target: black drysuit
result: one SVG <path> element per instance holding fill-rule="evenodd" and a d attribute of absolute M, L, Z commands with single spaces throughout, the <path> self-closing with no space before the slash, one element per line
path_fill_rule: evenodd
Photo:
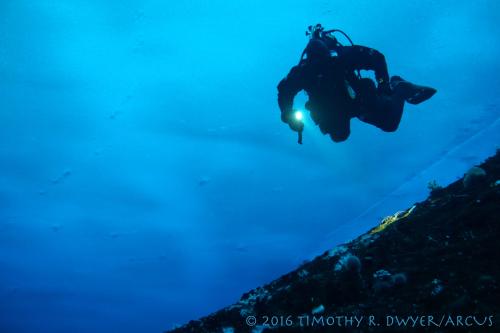
<path fill-rule="evenodd" d="M 346 140 L 350 134 L 350 119 L 356 117 L 385 131 L 391 132 L 396 130 L 401 120 L 404 104 L 404 99 L 391 93 L 388 87 L 389 79 L 385 58 L 380 52 L 367 47 L 355 45 L 342 47 L 337 50 L 337 55 L 333 56 L 322 62 L 313 62 L 306 59 L 291 69 L 290 73 L 278 84 L 278 103 L 282 114 L 291 113 L 295 95 L 302 90 L 305 90 L 309 98 L 306 107 L 311 113 L 312 118 L 324 134 L 329 134 L 334 141 L 338 142 Z M 374 70 L 377 82 L 383 82 L 389 91 L 383 91 L 375 87 L 375 83 L 370 78 L 359 78 L 356 72 L 360 70 Z"/>

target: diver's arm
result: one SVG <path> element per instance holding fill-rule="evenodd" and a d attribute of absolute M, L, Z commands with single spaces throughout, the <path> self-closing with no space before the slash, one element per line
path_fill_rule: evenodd
<path fill-rule="evenodd" d="M 281 118 L 283 122 L 288 123 L 289 118 L 293 110 L 293 103 L 295 95 L 303 89 L 303 80 L 302 69 L 301 65 L 293 67 L 287 76 L 279 83 L 278 87 L 278 102 L 281 113 Z"/>
<path fill-rule="evenodd" d="M 358 45 L 348 46 L 342 47 L 342 56 L 344 64 L 349 68 L 356 70 L 373 70 L 375 73 L 376 79 L 379 84 L 389 82 L 389 77 L 386 60 L 383 54 L 374 49 Z"/>

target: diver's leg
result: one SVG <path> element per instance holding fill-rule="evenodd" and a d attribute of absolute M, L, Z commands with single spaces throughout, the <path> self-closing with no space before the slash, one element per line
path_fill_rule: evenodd
<path fill-rule="evenodd" d="M 391 77 L 391 94 L 378 93 L 373 103 L 364 108 L 370 111 L 359 117 L 363 121 L 376 126 L 386 132 L 392 132 L 397 130 L 402 117 L 405 101 L 411 104 L 418 104 L 432 97 L 437 91 L 433 88 L 416 85 L 405 80 L 398 76 Z"/>
<path fill-rule="evenodd" d="M 387 65 L 385 57 L 382 53 L 374 49 L 358 45 L 346 46 L 341 49 L 340 57 L 341 61 L 346 68 L 364 70 L 374 70 L 377 82 L 378 83 L 389 83 L 389 77 Z"/>
<path fill-rule="evenodd" d="M 404 108 L 404 100 L 398 96 L 379 96 L 377 102 L 378 106 L 377 107 L 380 111 L 381 116 L 377 126 L 384 131 L 388 132 L 392 132 L 396 131 L 399 126 L 402 116 Z"/>
<path fill-rule="evenodd" d="M 392 76 L 390 82 L 391 88 L 394 94 L 398 95 L 405 99 L 407 103 L 414 104 L 418 104 L 423 102 L 432 97 L 437 91 L 435 88 L 417 85 L 405 80 L 398 76 Z"/>
<path fill-rule="evenodd" d="M 395 94 L 391 95 L 381 95 L 377 96 L 376 101 L 369 107 L 364 108 L 369 111 L 357 117 L 364 122 L 375 126 L 386 132 L 393 132 L 397 130 L 403 114 L 405 100 L 400 96 Z"/>
<path fill-rule="evenodd" d="M 399 123 L 401 119 L 405 100 L 400 94 L 387 94 L 379 92 L 371 79 L 365 78 L 358 81 L 356 86 L 358 94 L 356 98 L 358 110 L 354 114 L 362 121 L 380 128 L 381 129 L 388 132 L 395 131 L 398 127 Z"/>
<path fill-rule="evenodd" d="M 373 125 L 387 132 L 393 132 L 397 130 L 402 117 L 405 101 L 412 104 L 418 104 L 432 97 L 437 92 L 433 88 L 415 85 L 397 76 L 391 77 L 391 85 L 392 91 L 390 94 L 380 93 L 376 93 L 373 88 L 366 91 L 369 97 L 361 101 L 361 107 L 364 112 L 358 117 L 362 121 Z"/>

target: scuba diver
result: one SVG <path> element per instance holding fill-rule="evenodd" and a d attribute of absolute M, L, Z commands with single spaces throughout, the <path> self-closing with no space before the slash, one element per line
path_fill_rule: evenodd
<path fill-rule="evenodd" d="M 309 26 L 307 33 L 310 39 L 301 57 L 300 61 L 278 85 L 278 100 L 282 121 L 288 124 L 292 130 L 298 132 L 299 138 L 298 143 L 302 143 L 303 122 L 301 113 L 293 109 L 294 96 L 304 89 L 309 98 L 305 106 L 310 112 L 311 117 L 323 134 L 328 134 L 335 143 L 344 141 L 350 136 L 350 120 L 354 117 L 388 132 L 394 132 L 398 127 L 403 113 L 404 103 L 418 104 L 430 98 L 436 93 L 436 89 L 411 83 L 398 76 L 389 77 L 387 66 L 384 55 L 375 49 L 353 44 L 351 39 L 342 31 L 337 29 L 325 31 L 321 25 Z M 334 32 L 341 32 L 349 41 L 352 46 L 344 46 L 333 36 Z M 374 70 L 377 86 L 372 79 L 361 77 L 360 70 Z"/>

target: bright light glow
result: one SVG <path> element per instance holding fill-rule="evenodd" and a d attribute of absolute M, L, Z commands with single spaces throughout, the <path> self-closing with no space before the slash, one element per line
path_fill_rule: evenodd
<path fill-rule="evenodd" d="M 296 111 L 294 115 L 296 119 L 296 120 L 301 121 L 303 118 L 303 113 L 300 111 Z"/>

